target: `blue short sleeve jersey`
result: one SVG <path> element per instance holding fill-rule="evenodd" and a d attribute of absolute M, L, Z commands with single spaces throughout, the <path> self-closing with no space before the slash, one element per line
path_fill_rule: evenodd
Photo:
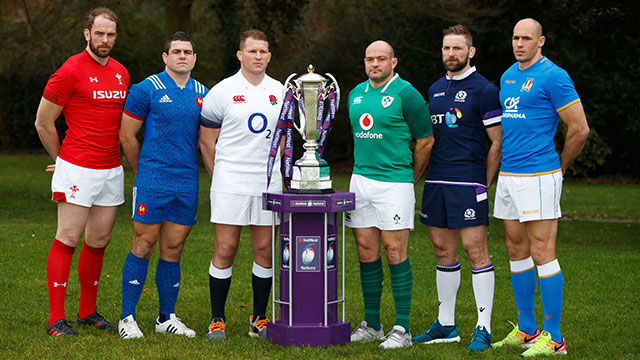
<path fill-rule="evenodd" d="M 502 129 L 503 133 L 502 150 L 502 159 L 500 174 L 505 175 L 518 175 L 522 176 L 535 175 L 558 171 L 561 167 L 560 160 L 554 145 L 554 138 L 557 128 L 560 111 L 580 100 L 573 83 L 567 72 L 543 56 L 539 61 L 524 70 L 519 69 L 518 63 L 511 66 L 501 77 L 500 100 L 503 108 Z"/>
<path fill-rule="evenodd" d="M 198 163 L 197 152 L 201 107 L 208 89 L 193 78 L 189 79 L 184 89 L 177 86 L 174 81 L 165 71 L 151 76 L 130 88 L 124 108 L 124 113 L 136 119 L 144 121 L 144 138 L 138 161 L 138 170 L 134 186 L 146 188 L 178 192 L 198 192 Z"/>
<path fill-rule="evenodd" d="M 429 103 L 429 110 L 433 127 L 435 141 L 426 175 L 426 181 L 438 181 L 468 184 L 481 184 L 486 186 L 485 148 L 487 139 L 486 128 L 497 126 L 501 124 L 502 109 L 500 105 L 497 87 L 476 71 L 476 67 L 472 67 L 463 74 L 451 78 L 447 75 L 441 78 L 431 85 L 428 95 Z"/>

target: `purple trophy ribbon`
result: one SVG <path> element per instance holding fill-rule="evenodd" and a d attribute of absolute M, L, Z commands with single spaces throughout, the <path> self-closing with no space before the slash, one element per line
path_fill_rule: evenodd
<path fill-rule="evenodd" d="M 290 147 L 285 147 L 285 184 L 288 190 L 290 184 L 293 141 L 293 135 L 292 130 L 293 126 L 294 106 L 295 99 L 294 98 L 293 92 L 290 88 L 286 93 L 284 98 L 283 105 L 280 112 L 276 128 L 274 132 L 270 149 L 267 167 L 267 190 L 269 187 L 273 170 L 281 139 L 286 129 L 286 136 L 285 143 L 289 143 Z M 289 167 L 289 174 L 288 183 L 286 178 L 287 170 L 287 163 Z"/>
<path fill-rule="evenodd" d="M 329 100 L 329 109 L 325 117 L 324 116 L 324 121 L 320 122 L 323 113 L 319 110 L 318 114 L 319 137 L 317 153 L 321 157 L 323 156 L 323 152 L 327 141 L 328 136 L 332 128 L 337 108 L 336 94 L 333 90 L 328 93 L 327 97 Z"/>

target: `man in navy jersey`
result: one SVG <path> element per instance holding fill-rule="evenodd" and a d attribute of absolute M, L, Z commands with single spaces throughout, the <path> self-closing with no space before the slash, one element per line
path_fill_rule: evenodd
<path fill-rule="evenodd" d="M 529 18 L 520 20 L 513 29 L 512 46 L 516 62 L 502 76 L 500 83 L 500 99 L 503 109 L 503 157 L 497 184 L 494 212 L 495 217 L 503 220 L 515 301 L 518 312 L 518 324 L 503 340 L 491 345 L 495 347 L 512 346 L 529 347 L 521 356 L 527 357 L 566 354 L 566 343 L 560 332 L 560 321 L 562 306 L 563 277 L 555 249 L 557 230 L 557 219 L 561 217 L 560 198 L 564 173 L 581 151 L 588 137 L 589 129 L 581 102 L 574 85 L 567 72 L 541 54 L 546 39 L 542 34 L 542 27 L 538 21 Z M 538 330 L 534 310 L 534 298 L 536 290 L 536 264 L 540 287 L 540 294 L 544 316 L 543 332 Z M 554 140 L 559 118 L 568 126 L 561 155 L 556 152 Z"/>
<path fill-rule="evenodd" d="M 429 88 L 429 109 L 433 125 L 435 142 L 426 176 L 420 221 L 427 225 L 437 259 L 436 277 L 439 305 L 439 316 L 423 334 L 412 339 L 417 342 L 428 344 L 460 341 L 454 317 L 457 292 L 460 284 L 460 262 L 457 258 L 459 237 L 471 263 L 472 280 L 477 310 L 478 319 L 469 350 L 482 351 L 489 348 L 491 343 L 490 328 L 494 288 L 494 272 L 487 245 L 488 208 L 487 189 L 495 178 L 501 159 L 501 108 L 498 96 L 498 89 L 470 65 L 470 60 L 475 54 L 471 33 L 464 25 L 455 25 L 443 30 L 442 60 L 447 73 Z M 485 165 L 485 145 L 488 136 L 491 145 Z"/>
<path fill-rule="evenodd" d="M 167 40 L 162 56 L 166 66 L 164 72 L 149 77 L 131 88 L 124 107 L 120 136 L 124 155 L 136 174 L 135 184 L 133 190 L 133 225 L 134 230 L 132 248 L 125 261 L 122 280 L 122 311 L 118 329 L 123 339 L 144 337 L 136 322 L 135 309 L 145 283 L 150 258 L 158 242 L 160 250 L 155 279 L 159 298 L 159 313 L 155 327 L 156 332 L 183 335 L 195 338 L 195 332 L 185 326 L 181 320 L 175 316 L 175 309 L 180 283 L 180 259 L 186 238 L 195 222 L 198 199 L 198 159 L 197 155 L 200 115 L 203 99 L 209 89 L 189 76 L 196 62 L 195 45 L 185 33 L 177 32 Z M 135 135 L 144 124 L 144 139 L 141 147 Z"/>

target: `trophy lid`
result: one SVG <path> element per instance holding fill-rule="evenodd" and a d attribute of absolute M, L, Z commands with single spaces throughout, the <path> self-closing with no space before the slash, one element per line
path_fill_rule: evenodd
<path fill-rule="evenodd" d="M 311 64 L 309 64 L 307 69 L 308 73 L 300 76 L 295 80 L 300 81 L 306 83 L 318 83 L 325 82 L 329 79 L 327 79 L 321 75 L 315 73 L 315 67 Z"/>

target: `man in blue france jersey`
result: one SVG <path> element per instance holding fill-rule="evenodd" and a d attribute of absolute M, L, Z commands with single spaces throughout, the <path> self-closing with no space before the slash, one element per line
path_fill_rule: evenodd
<path fill-rule="evenodd" d="M 180 284 L 180 259 L 185 240 L 195 223 L 198 198 L 198 160 L 197 153 L 201 107 L 208 88 L 189 76 L 196 63 L 195 45 L 185 33 L 177 32 L 167 40 L 162 56 L 166 66 L 164 72 L 150 76 L 132 87 L 126 101 L 122 118 L 120 139 L 125 157 L 136 174 L 133 192 L 133 237 L 132 248 L 124 263 L 122 281 L 122 311 L 118 329 L 123 339 L 144 337 L 136 322 L 136 307 L 145 283 L 150 258 L 158 242 L 160 250 L 155 279 L 159 298 L 159 315 L 156 321 L 155 330 L 160 333 L 172 333 L 193 338 L 196 333 L 187 327 L 174 313 Z M 144 123 L 144 136 L 142 148 L 136 138 L 136 134 Z"/>
<path fill-rule="evenodd" d="M 518 324 L 503 340 L 493 344 L 494 347 L 513 346 L 529 347 L 522 355 L 526 357 L 545 355 L 566 354 L 566 343 L 560 332 L 563 280 L 555 249 L 558 219 L 561 215 L 559 204 L 564 174 L 569 166 L 580 153 L 588 137 L 589 129 L 580 99 L 567 72 L 542 55 L 542 48 L 545 42 L 540 23 L 533 19 L 528 18 L 519 21 L 514 27 L 512 39 L 513 52 L 517 61 L 502 75 L 500 97 L 503 109 L 503 125 L 502 158 L 496 193 L 494 215 L 503 220 L 515 301 L 518 312 Z M 536 289 L 536 265 L 540 286 L 540 293 L 544 316 L 543 332 L 538 331 L 534 310 L 534 297 Z M 559 156 L 556 152 L 553 139 L 557 129 L 558 117 L 567 125 L 567 131 L 563 148 Z"/>
<path fill-rule="evenodd" d="M 414 338 L 414 341 L 426 344 L 460 342 L 454 316 L 457 292 L 460 284 L 460 263 L 458 259 L 458 237 L 471 262 L 472 281 L 478 318 L 469 350 L 482 351 L 489 348 L 491 343 L 490 328 L 494 288 L 494 272 L 487 245 L 488 208 L 487 189 L 495 178 L 500 163 L 501 145 L 501 108 L 498 95 L 498 89 L 470 65 L 470 60 L 475 54 L 471 33 L 464 25 L 456 25 L 443 30 L 442 60 L 447 73 L 429 88 L 429 108 L 433 125 L 435 142 L 426 176 L 420 221 L 427 225 L 437 258 L 436 281 L 439 304 L 439 316 L 424 333 Z M 488 135 L 491 144 L 485 165 L 485 146 Z"/>

